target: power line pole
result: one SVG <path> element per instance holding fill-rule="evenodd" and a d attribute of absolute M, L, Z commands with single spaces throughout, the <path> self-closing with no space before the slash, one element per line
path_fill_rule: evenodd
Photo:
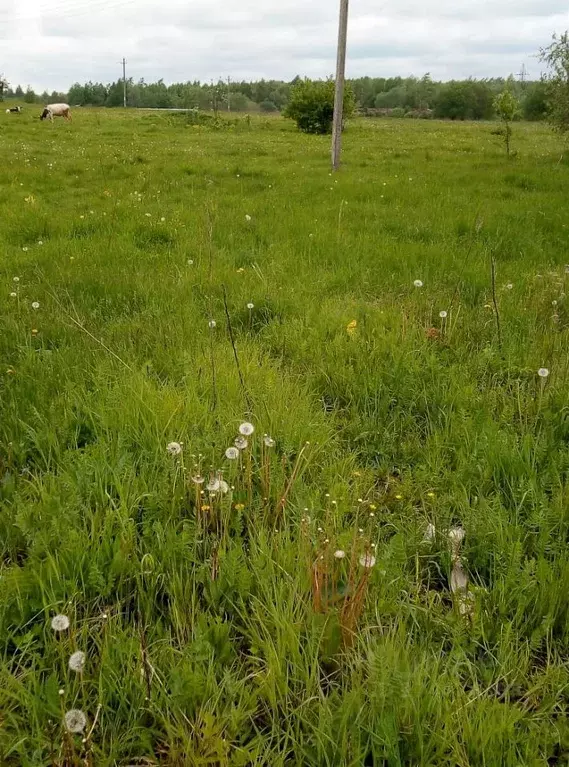
<path fill-rule="evenodd" d="M 522 85 L 522 89 L 525 90 L 526 84 L 526 78 L 528 77 L 528 73 L 524 63 L 522 66 L 522 69 L 520 73 L 518 73 L 518 78 L 519 76 Z"/>
<path fill-rule="evenodd" d="M 343 109 L 345 82 L 345 72 L 346 58 L 349 0 L 340 0 L 340 14 L 338 44 L 336 82 L 333 125 L 332 146 L 332 166 L 333 170 L 338 170 L 340 162 L 343 122 Z"/>
<path fill-rule="evenodd" d="M 228 85 L 227 98 L 228 108 L 228 112 L 231 112 L 231 79 L 229 75 L 227 79 Z"/>
<path fill-rule="evenodd" d="M 127 106 L 127 95 L 126 72 L 126 60 L 123 56 L 122 62 L 123 70 L 123 105 L 125 109 Z"/>

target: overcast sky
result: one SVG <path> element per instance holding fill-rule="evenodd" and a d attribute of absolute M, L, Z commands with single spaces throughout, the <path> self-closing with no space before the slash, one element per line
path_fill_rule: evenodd
<path fill-rule="evenodd" d="M 226 77 L 237 79 L 277 78 L 291 80 L 296 74 L 323 77 L 334 73 L 339 0 L 0 0 L 0 69 L 12 84 L 32 85 L 36 90 L 66 90 L 75 81 L 112 81 L 121 75 L 120 58 L 128 58 L 128 76 L 154 81 L 162 77 L 167 82 Z M 536 79 L 542 70 L 534 54 L 550 41 L 552 33 L 569 29 L 569 0 L 351 0 L 348 61 L 348 76 L 421 76 L 427 71 L 436 79 L 501 76 L 519 72 L 523 64 Z"/>

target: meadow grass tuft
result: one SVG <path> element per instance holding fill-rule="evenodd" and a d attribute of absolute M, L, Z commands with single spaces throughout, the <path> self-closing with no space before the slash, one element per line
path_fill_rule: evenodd
<path fill-rule="evenodd" d="M 569 418 L 567 165 L 557 138 L 539 124 L 516 127 L 516 156 L 507 160 L 491 125 L 399 120 L 356 122 L 346 134 L 343 170 L 331 176 L 327 140 L 298 134 L 278 118 L 192 124 L 177 116 L 77 109 L 73 125 L 43 125 L 29 115 L 1 117 L 0 249 L 0 430 L 0 762 L 4 765 L 271 765 L 562 765 L 569 759 L 569 600 Z"/>

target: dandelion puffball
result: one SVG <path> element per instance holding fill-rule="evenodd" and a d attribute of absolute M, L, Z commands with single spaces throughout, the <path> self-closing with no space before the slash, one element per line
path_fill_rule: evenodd
<path fill-rule="evenodd" d="M 69 628 L 70 622 L 68 617 L 62 614 L 54 616 L 51 622 L 51 626 L 54 631 L 57 632 L 65 631 Z"/>
<path fill-rule="evenodd" d="M 210 320 L 208 324 L 210 329 L 212 329 L 216 328 L 216 321 L 212 319 L 213 320 Z"/>
<path fill-rule="evenodd" d="M 255 429 L 253 425 L 252 424 L 248 422 L 243 422 L 239 427 L 239 433 L 244 436 L 249 436 L 253 434 Z"/>
<path fill-rule="evenodd" d="M 200 485 L 204 483 L 205 480 L 203 476 L 199 475 L 194 475 L 193 477 L 192 475 L 192 480 L 196 485 Z"/>
<path fill-rule="evenodd" d="M 13 277 L 13 283 L 18 283 L 20 280 L 21 279 L 17 276 Z"/>
<path fill-rule="evenodd" d="M 448 311 L 443 310 L 441 312 L 440 310 L 439 317 L 442 319 L 446 319 L 448 315 L 447 312 Z"/>
<path fill-rule="evenodd" d="M 420 280 L 418 279 L 414 281 L 414 286 L 417 288 L 422 288 L 423 286 L 423 282 Z"/>
<path fill-rule="evenodd" d="M 276 443 L 274 439 L 268 435 L 264 435 L 264 443 L 267 448 L 272 448 L 274 447 Z"/>
<path fill-rule="evenodd" d="M 254 308 L 254 304 L 250 302 L 250 303 L 247 304 L 247 309 L 249 310 L 253 310 Z"/>
<path fill-rule="evenodd" d="M 11 292 L 10 295 L 10 297 L 17 297 L 17 293 L 15 292 Z"/>
<path fill-rule="evenodd" d="M 234 443 L 236 448 L 239 450 L 245 450 L 248 446 L 248 442 L 246 438 L 242 436 L 240 436 L 236 438 Z"/>
<path fill-rule="evenodd" d="M 334 552 L 334 557 L 337 559 L 344 559 L 346 555 L 345 551 L 341 550 L 338 550 Z"/>
<path fill-rule="evenodd" d="M 239 456 L 239 450 L 235 447 L 228 447 L 225 453 L 226 457 L 230 460 L 236 460 Z"/>
<path fill-rule="evenodd" d="M 39 309 L 40 305 L 39 302 L 35 301 L 31 304 L 32 309 L 36 310 Z"/>
<path fill-rule="evenodd" d="M 64 719 L 65 727 L 68 732 L 78 734 L 82 733 L 85 729 L 87 724 L 87 719 L 84 713 L 78 709 L 72 709 L 65 713 Z"/>
<path fill-rule="evenodd" d="M 207 489 L 210 493 L 214 493 L 218 492 L 221 488 L 221 483 L 219 479 L 215 478 L 214 478 L 209 481 L 207 485 Z"/>
<path fill-rule="evenodd" d="M 169 454 L 173 456 L 176 456 L 182 453 L 182 447 L 180 443 L 176 442 L 171 442 L 167 445 L 166 449 Z"/>
<path fill-rule="evenodd" d="M 219 489 L 222 494 L 227 494 L 229 491 L 229 486 L 227 482 L 223 480 L 219 480 Z"/>
<path fill-rule="evenodd" d="M 374 567 L 376 563 L 376 559 L 371 553 L 366 553 L 359 558 L 359 565 L 367 569 L 370 569 Z"/>
<path fill-rule="evenodd" d="M 246 221 L 249 222 L 253 219 L 252 218 L 249 214 L 246 214 L 245 217 Z"/>
<path fill-rule="evenodd" d="M 69 659 L 68 666 L 69 664 L 69 669 L 77 673 L 81 673 L 83 672 L 86 659 L 85 653 L 81 651 L 77 651 L 72 654 Z"/>
<path fill-rule="evenodd" d="M 540 368 L 538 371 L 538 375 L 542 378 L 544 379 L 548 377 L 550 372 L 547 368 Z"/>

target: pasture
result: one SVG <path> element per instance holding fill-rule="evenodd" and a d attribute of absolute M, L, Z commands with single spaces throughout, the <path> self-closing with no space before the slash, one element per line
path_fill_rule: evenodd
<path fill-rule="evenodd" d="M 408 120 L 356 121 L 345 134 L 342 171 L 329 175 L 329 139 L 302 136 L 281 119 L 241 118 L 218 129 L 169 114 L 74 110 L 73 123 L 44 124 L 30 107 L 21 116 L 0 114 L 0 392 L 0 763 L 8 767 L 146 765 L 349 765 L 563 765 L 569 758 L 569 547 L 569 304 L 569 234 L 567 212 L 569 164 L 560 139 L 543 126 L 516 123 L 510 162 L 491 124 L 457 124 Z M 457 553 L 447 533 L 465 530 L 459 558 L 469 589 L 451 590 Z M 243 422 L 248 444 L 226 458 Z"/>

